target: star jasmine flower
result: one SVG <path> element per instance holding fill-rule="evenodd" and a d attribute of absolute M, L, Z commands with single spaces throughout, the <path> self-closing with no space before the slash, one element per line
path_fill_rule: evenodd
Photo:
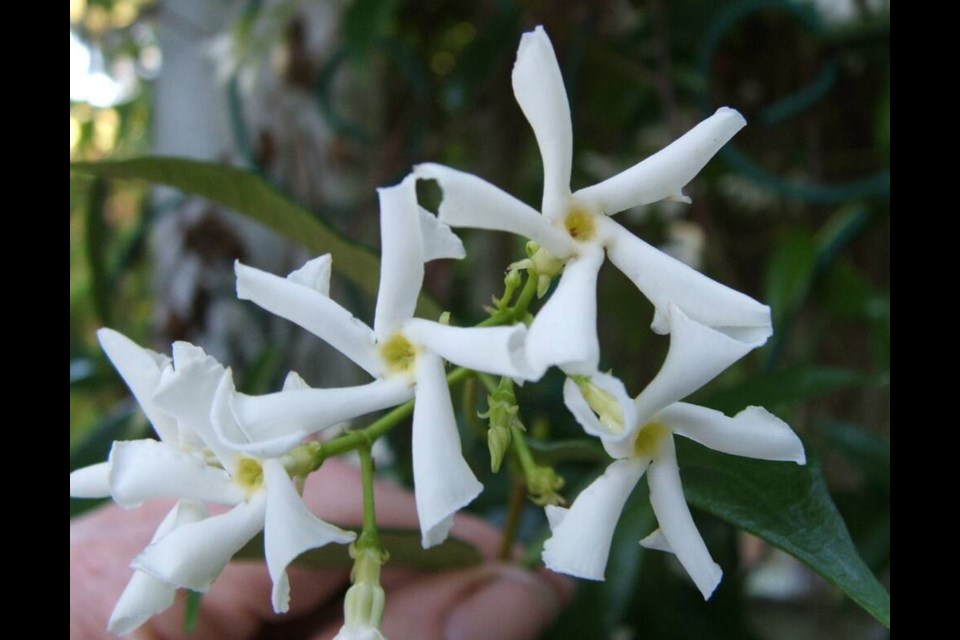
<path fill-rule="evenodd" d="M 289 609 L 289 583 L 285 568 L 302 552 L 331 543 L 350 543 L 356 536 L 319 519 L 307 509 L 295 487 L 296 462 L 288 456 L 256 457 L 234 450 L 219 434 L 235 430 L 229 409 L 222 403 L 228 397 L 218 392 L 223 385 L 232 386 L 232 373 L 199 348 L 180 342 L 174 349 L 174 374 L 164 381 L 154 397 L 157 404 L 207 445 L 205 459 L 149 441 L 116 442 L 111 453 L 111 484 L 115 500 L 122 506 L 135 506 L 145 500 L 166 497 L 186 498 L 231 506 L 230 511 L 182 525 L 150 544 L 133 562 L 131 566 L 165 583 L 202 592 L 207 591 L 233 555 L 262 530 L 264 534 L 264 556 L 273 583 L 272 604 L 278 614 Z"/>
<path fill-rule="evenodd" d="M 526 361 L 524 347 L 526 327 L 521 324 L 505 327 L 461 328 L 412 317 L 424 275 L 424 262 L 439 257 L 464 257 L 463 246 L 447 226 L 417 206 L 414 176 L 409 176 L 397 186 L 379 189 L 382 247 L 381 275 L 373 329 L 328 297 L 329 270 L 310 263 L 286 279 L 237 263 L 237 295 L 295 323 L 328 342 L 376 379 L 367 385 L 343 389 L 303 389 L 257 397 L 247 396 L 222 388 L 241 435 L 231 442 L 241 450 L 264 452 L 352 417 L 399 404 L 415 396 L 412 440 L 415 495 L 424 548 L 443 542 L 452 524 L 453 514 L 474 499 L 483 489 L 464 459 L 445 375 L 443 360 L 471 369 L 527 380 L 536 378 Z"/>
<path fill-rule="evenodd" d="M 652 329 L 661 335 L 668 332 L 667 308 L 674 303 L 690 318 L 755 346 L 763 343 L 772 333 L 769 307 L 713 280 L 642 241 L 610 217 L 625 209 L 668 199 L 690 202 L 681 190 L 746 122 L 736 110 L 724 107 L 664 149 L 632 167 L 596 185 L 571 192 L 572 130 L 569 106 L 560 70 L 551 42 L 541 26 L 522 36 L 512 77 L 515 96 L 536 137 L 544 165 L 543 214 L 478 177 L 437 164 L 421 164 L 413 171 L 418 177 L 437 180 L 443 192 L 438 218 L 452 226 L 508 231 L 532 239 L 539 248 L 531 258 L 531 264 L 545 268 L 549 277 L 564 269 L 559 284 L 530 327 L 526 345 L 530 364 L 538 373 L 555 364 L 570 374 L 592 375 L 598 368 L 599 350 L 596 327 L 596 279 L 605 254 L 656 306 Z"/>
<path fill-rule="evenodd" d="M 787 424 L 761 407 L 750 406 L 731 418 L 711 409 L 680 402 L 749 351 L 749 346 L 686 316 L 676 305 L 669 305 L 668 318 L 671 341 L 666 359 L 658 375 L 637 398 L 621 422 L 600 419 L 606 407 L 587 395 L 574 379 L 568 379 L 564 388 L 565 403 L 586 431 L 600 438 L 607 452 L 616 459 L 605 472 L 577 497 L 569 509 L 551 506 L 545 508 L 553 536 L 544 543 L 543 559 L 546 566 L 557 572 L 602 581 L 614 530 L 626 500 L 641 477 L 647 473 L 652 506 L 660 528 L 641 542 L 646 547 L 674 552 L 705 598 L 709 598 L 723 574 L 709 553 L 693 521 L 682 490 L 673 436 L 678 434 L 721 452 L 759 459 L 805 463 L 803 444 Z M 600 394 L 625 394 L 622 383 L 607 375 L 600 382 Z"/>
<path fill-rule="evenodd" d="M 113 445 L 107 462 L 71 473 L 71 495 L 79 497 L 111 497 L 123 508 L 133 508 L 152 498 L 179 498 L 178 503 L 161 523 L 150 544 L 130 565 L 136 570 L 111 615 L 109 630 L 124 635 L 172 605 L 177 587 L 206 591 L 233 555 L 262 529 L 265 533 L 265 554 L 273 585 L 273 607 L 278 613 L 288 610 L 289 586 L 285 569 L 301 552 L 333 542 L 345 543 L 354 540 L 355 533 L 343 531 L 318 519 L 304 506 L 285 467 L 286 458 L 258 459 L 237 453 L 220 440 L 211 422 L 212 398 L 229 372 L 199 348 L 184 342 L 174 343 L 172 359 L 139 347 L 115 331 L 101 330 L 98 334 L 103 347 L 153 423 L 163 440 L 117 441 Z M 206 502 L 234 506 L 229 512 L 208 518 Z"/>

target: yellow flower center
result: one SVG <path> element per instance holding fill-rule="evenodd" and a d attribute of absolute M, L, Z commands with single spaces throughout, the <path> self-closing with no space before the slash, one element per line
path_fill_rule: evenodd
<path fill-rule="evenodd" d="M 396 334 L 381 346 L 380 351 L 382 357 L 386 363 L 389 370 L 394 372 L 403 373 L 411 371 L 416 359 L 416 349 L 402 334 Z"/>
<path fill-rule="evenodd" d="M 260 462 L 254 459 L 245 457 L 239 460 L 234 475 L 234 480 L 249 494 L 255 492 L 262 486 L 263 480 L 263 470 Z"/>
<path fill-rule="evenodd" d="M 650 422 L 643 426 L 637 435 L 634 444 L 634 451 L 636 456 L 654 458 L 658 455 L 662 441 L 671 433 L 668 428 L 656 422 Z"/>
<path fill-rule="evenodd" d="M 583 242 L 592 240 L 596 232 L 596 228 L 593 214 L 577 206 L 573 206 L 568 212 L 564 220 L 564 226 L 571 237 L 575 240 Z"/>

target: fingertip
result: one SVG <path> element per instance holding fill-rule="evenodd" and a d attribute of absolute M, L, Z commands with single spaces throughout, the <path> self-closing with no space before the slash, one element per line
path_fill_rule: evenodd
<path fill-rule="evenodd" d="M 535 637 L 548 627 L 572 595 L 572 586 L 564 583 L 569 582 L 548 577 L 545 571 L 532 572 L 513 566 L 499 566 L 495 577 L 470 594 L 447 614 L 444 625 L 444 637 L 450 640 L 476 640 L 490 638 L 505 640 L 523 640 Z"/>

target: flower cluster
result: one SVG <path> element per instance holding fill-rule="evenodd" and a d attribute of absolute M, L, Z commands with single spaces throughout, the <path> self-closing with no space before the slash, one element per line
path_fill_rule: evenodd
<path fill-rule="evenodd" d="M 641 544 L 674 553 L 707 598 L 721 576 L 694 524 L 683 496 L 673 441 L 676 433 L 728 454 L 805 463 L 802 443 L 787 425 L 758 406 L 731 417 L 681 401 L 771 336 L 770 308 L 703 275 L 639 239 L 611 218 L 625 209 L 666 199 L 687 201 L 683 188 L 746 122 L 734 109 L 722 108 L 657 154 L 594 186 L 571 192 L 572 134 L 569 107 L 557 60 L 547 34 L 540 27 L 522 37 L 513 74 L 514 93 L 537 138 L 544 166 L 544 192 L 539 212 L 477 177 L 437 164 L 420 164 L 399 185 L 378 189 L 382 246 L 380 285 L 372 328 L 330 297 L 331 257 L 319 256 L 284 278 L 236 263 L 237 295 L 306 329 L 344 354 L 371 377 L 370 383 L 349 387 L 313 389 L 292 372 L 280 392 L 253 397 L 236 391 L 231 371 L 191 344 L 174 343 L 172 359 L 142 348 L 108 328 L 99 332 L 101 345 L 137 399 L 161 439 L 114 443 L 108 461 L 71 474 L 71 494 L 82 497 L 109 497 L 127 509 L 156 497 L 179 500 L 133 565 L 134 573 L 111 618 L 110 630 L 125 634 L 172 604 L 176 588 L 206 591 L 232 556 L 262 530 L 276 611 L 286 611 L 290 597 L 285 568 L 303 551 L 331 543 L 350 543 L 356 536 L 319 519 L 304 506 L 297 487 L 324 459 L 311 436 L 340 422 L 413 401 L 412 440 L 414 491 L 424 549 L 446 539 L 456 514 L 484 489 L 463 457 L 444 363 L 503 378 L 498 404 L 490 408 L 495 468 L 520 430 L 512 382 L 535 381 L 554 365 L 565 372 L 564 402 L 587 435 L 598 438 L 614 461 L 567 509 L 550 503 L 562 483 L 549 468 L 536 468 L 551 477 L 542 499 L 553 535 L 544 545 L 543 562 L 556 572 L 602 580 L 614 528 L 626 498 L 645 472 L 659 528 Z M 413 316 L 428 260 L 466 256 L 451 226 L 502 230 L 529 238 L 528 258 L 511 266 L 507 290 L 515 289 L 525 271 L 528 295 L 481 326 L 466 328 Z M 619 380 L 599 370 L 596 277 L 606 255 L 655 306 L 652 331 L 670 336 L 670 349 L 658 375 L 633 399 Z M 362 632 L 377 637 L 384 596 L 379 584 L 380 549 L 354 545 L 355 581 L 347 597 L 346 637 Z M 443 193 L 437 216 L 420 207 L 416 192 L 417 180 L 436 180 Z M 523 321 L 533 292 L 546 297 L 556 276 L 560 281 L 528 325 Z M 230 510 L 211 517 L 206 504 L 228 505 Z"/>

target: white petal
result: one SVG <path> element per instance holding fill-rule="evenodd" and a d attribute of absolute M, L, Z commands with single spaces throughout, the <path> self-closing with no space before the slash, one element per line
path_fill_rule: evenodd
<path fill-rule="evenodd" d="M 308 510 L 293 485 L 282 464 L 277 460 L 266 460 L 263 464 L 264 482 L 266 486 L 267 498 L 264 532 L 265 559 L 273 582 L 272 601 L 274 611 L 279 613 L 286 612 L 289 607 L 289 582 L 286 573 L 287 566 L 303 552 L 332 543 L 348 543 L 355 539 L 355 533 L 342 530 L 319 519 Z"/>
<path fill-rule="evenodd" d="M 754 406 L 748 407 L 733 417 L 728 417 L 719 411 L 686 403 L 676 403 L 661 411 L 658 418 L 674 432 L 715 450 L 730 454 L 766 460 L 781 461 L 791 461 L 803 465 L 806 461 L 803 445 L 799 438 L 785 422 L 761 407 Z"/>
<path fill-rule="evenodd" d="M 572 153 L 572 129 L 569 105 L 562 76 L 551 41 L 542 27 L 538 25 L 533 32 L 523 33 L 512 74 L 512 84 L 517 101 L 534 131 L 544 164 L 544 190 L 542 211 L 551 220 L 564 214 L 570 193 L 570 184 Z"/>
<path fill-rule="evenodd" d="M 462 259 L 467 255 L 462 242 L 458 236 L 454 234 L 450 227 L 439 220 L 436 216 L 419 206 L 419 215 L 421 232 L 423 240 L 424 262 L 440 259 Z"/>
<path fill-rule="evenodd" d="M 633 400 L 628 394 L 624 385 L 618 378 L 602 372 L 595 372 L 590 377 L 592 383 L 615 398 L 623 417 L 623 429 L 616 433 L 601 422 L 584 397 L 580 388 L 572 378 L 568 377 L 564 383 L 563 392 L 565 404 L 578 422 L 588 434 L 599 437 L 605 441 L 609 440 L 616 441 L 623 440 L 633 435 L 637 424 L 637 419 Z"/>
<path fill-rule="evenodd" d="M 523 324 L 498 327 L 454 327 L 420 319 L 413 319 L 404 324 L 404 334 L 411 340 L 426 347 L 431 352 L 457 365 L 478 371 L 525 380 L 535 380 L 539 378 L 526 361 L 525 342 L 527 330 Z"/>
<path fill-rule="evenodd" d="M 673 549 L 659 527 L 650 534 L 641 540 L 639 544 L 647 549 L 656 550 L 668 553 L 674 553 Z"/>
<path fill-rule="evenodd" d="M 735 110 L 722 106 L 717 112 L 697 125 L 684 135 L 660 151 L 628 169 L 596 185 L 578 191 L 574 197 L 591 203 L 611 215 L 629 208 L 655 202 L 667 198 L 689 202 L 682 192 L 682 188 L 699 173 L 706 164 L 746 123 L 745 119 Z"/>
<path fill-rule="evenodd" d="M 707 600 L 721 580 L 722 570 L 713 560 L 693 520 L 684 496 L 672 436 L 661 441 L 659 454 L 650 466 L 648 477 L 651 502 L 661 531 L 680 562 Z"/>
<path fill-rule="evenodd" d="M 224 470 L 210 466 L 196 457 L 168 445 L 151 440 L 115 441 L 110 454 L 110 483 L 114 500 L 123 507 L 130 508 L 138 506 L 147 500 L 159 498 L 185 498 L 224 504 L 235 504 L 244 499 L 244 493 Z"/>
<path fill-rule="evenodd" d="M 266 500 L 265 490 L 254 493 L 248 502 L 244 502 L 225 513 L 179 527 L 145 549 L 131 564 L 133 568 L 147 573 L 157 579 L 170 584 L 200 592 L 206 592 L 230 559 L 236 553 L 263 528 Z"/>
<path fill-rule="evenodd" d="M 288 274 L 287 279 L 295 283 L 306 286 L 320 293 L 325 296 L 329 296 L 330 281 L 332 269 L 332 258 L 330 254 L 324 254 L 305 263 L 302 267 Z"/>
<path fill-rule="evenodd" d="M 556 508 L 550 522 L 552 535 L 543 545 L 542 559 L 545 565 L 553 571 L 592 580 L 603 580 L 613 535 L 625 503 L 647 467 L 647 460 L 624 459 L 615 461 L 609 465 L 603 474 L 578 495 L 573 504 L 560 519 Z"/>
<path fill-rule="evenodd" d="M 170 358 L 154 351 L 142 348 L 125 336 L 111 329 L 103 328 L 96 333 L 102 348 L 129 388 L 161 439 L 173 442 L 177 442 L 177 426 L 175 420 L 156 407 L 153 401 L 153 395 L 160 383 L 163 372 L 170 369 Z"/>
<path fill-rule="evenodd" d="M 176 587 L 156 579 L 143 572 L 135 571 L 113 609 L 108 624 L 108 630 L 115 634 L 126 635 L 140 626 L 153 616 L 169 608 L 174 603 Z M 192 501 L 180 500 L 160 524 L 151 541 L 155 542 L 179 526 L 200 520 L 207 517 L 207 512 L 202 503 Z"/>
<path fill-rule="evenodd" d="M 445 541 L 453 522 L 454 514 L 477 497 L 483 488 L 463 458 L 460 438 L 441 360 L 433 354 L 425 353 L 418 356 L 416 399 L 413 418 L 412 447 L 415 499 L 421 530 L 423 548 L 428 548 Z"/>
<path fill-rule="evenodd" d="M 387 340 L 404 322 L 413 317 L 424 274 L 424 251 L 420 223 L 420 210 L 416 197 L 416 178 L 412 174 L 396 186 L 378 189 L 380 213 L 381 248 L 381 264 L 379 288 L 375 314 L 374 331 L 379 341 Z"/>
<path fill-rule="evenodd" d="M 238 261 L 235 265 L 237 280 L 237 295 L 239 299 L 247 299 L 270 312 L 293 322 L 321 338 L 374 376 L 380 375 L 383 365 L 375 349 L 375 338 L 372 330 L 348 311 L 325 295 L 308 286 L 243 265 Z"/>
<path fill-rule="evenodd" d="M 581 255 L 567 262 L 558 285 L 544 306 L 540 309 L 528 331 L 527 340 L 527 357 L 535 372 L 542 374 L 550 366 L 558 366 L 568 373 L 589 375 L 596 371 L 599 363 L 599 344 L 596 326 L 596 290 L 597 276 L 603 260 L 603 252 L 599 248 L 587 245 L 583 247 Z"/>
<path fill-rule="evenodd" d="M 421 179 L 435 179 L 444 193 L 438 212 L 440 219 L 454 227 L 467 227 L 511 232 L 534 240 L 558 258 L 565 258 L 572 254 L 574 242 L 566 232 L 554 226 L 536 210 L 489 183 L 473 175 L 434 163 L 418 164 L 414 169 L 414 174 Z"/>
<path fill-rule="evenodd" d="M 303 379 L 299 374 L 293 371 L 290 371 L 285 378 L 282 387 L 282 391 L 305 390 L 311 388 Z"/>
<path fill-rule="evenodd" d="M 657 334 L 669 333 L 666 313 L 670 304 L 676 304 L 692 319 L 724 332 L 755 347 L 763 344 L 772 333 L 772 324 L 769 307 L 737 291 L 717 282 L 648 244 L 610 219 L 600 219 L 600 224 L 607 246 L 607 256 L 638 288 L 656 307 L 652 328 Z"/>
<path fill-rule="evenodd" d="M 180 426 L 180 447 L 186 450 L 210 449 L 225 467 L 231 468 L 237 455 L 228 449 L 214 431 L 210 416 L 214 395 L 227 371 L 216 359 L 208 355 L 200 348 L 185 342 L 175 342 L 173 348 L 175 372 L 162 382 L 153 399 L 158 406 L 177 419 Z"/>
<path fill-rule="evenodd" d="M 104 462 L 77 469 L 70 474 L 70 496 L 77 498 L 104 498 L 112 495 L 109 482 L 110 466 L 109 462 Z"/>
<path fill-rule="evenodd" d="M 549 526 L 552 530 L 560 526 L 560 525 L 565 518 L 569 510 L 568 508 L 561 507 L 554 505 L 545 505 L 545 514 L 547 518 Z"/>
<path fill-rule="evenodd" d="M 275 457 L 287 452 L 306 436 L 364 414 L 401 404 L 414 396 L 406 381 L 398 377 L 379 380 L 363 385 L 342 388 L 290 390 L 259 396 L 252 396 L 235 392 L 231 376 L 225 376 L 217 392 L 211 418 L 219 436 L 232 449 L 261 457 Z"/>
<path fill-rule="evenodd" d="M 643 424 L 662 409 L 696 391 L 752 349 L 751 344 L 738 341 L 689 318 L 673 304 L 669 307 L 670 318 L 670 345 L 665 361 L 656 376 L 634 401 L 639 423 Z"/>

